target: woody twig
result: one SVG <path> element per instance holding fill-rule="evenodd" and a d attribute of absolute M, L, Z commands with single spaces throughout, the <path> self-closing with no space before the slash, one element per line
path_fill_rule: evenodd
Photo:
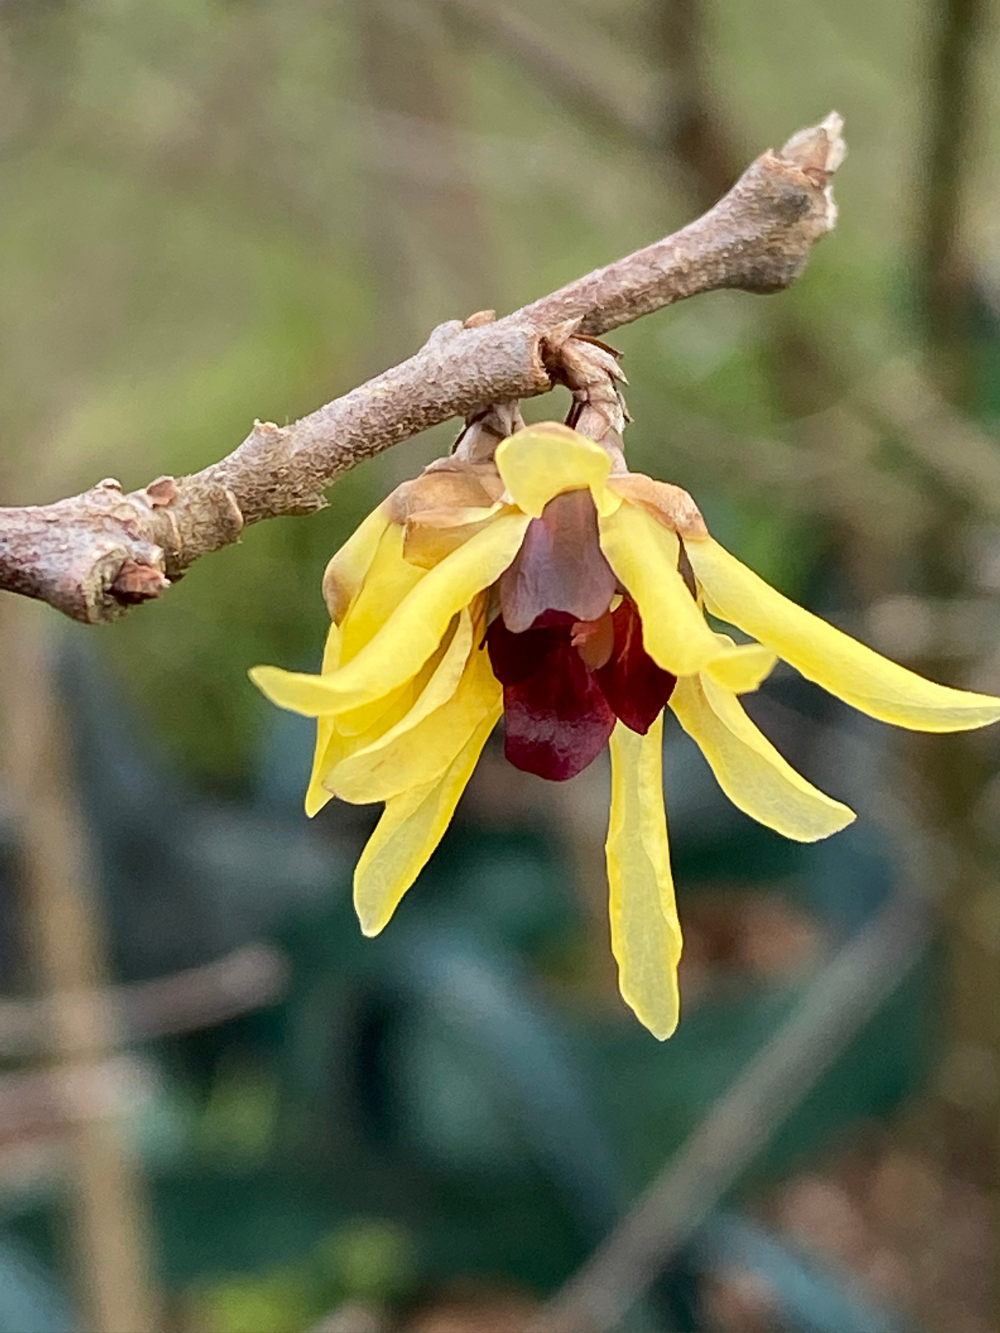
<path fill-rule="evenodd" d="M 229 456 L 188 477 L 163 477 L 129 495 L 110 479 L 81 494 L 43 506 L 0 508 L 0 588 L 37 598 L 83 623 L 109 622 L 136 604 L 159 596 L 200 557 L 237 540 L 244 526 L 272 517 L 313 512 L 325 505 L 324 493 L 335 479 L 356 464 L 429 427 L 488 405 L 539 395 L 553 387 L 552 354 L 572 332 L 595 337 L 694 294 L 724 288 L 767 294 L 787 288 L 800 274 L 814 245 L 837 220 L 829 181 L 844 157 L 840 117 L 832 113 L 822 123 L 799 132 L 779 152 L 765 151 L 712 209 L 677 233 L 590 274 L 499 320 L 487 311 L 439 326 L 416 355 L 286 427 L 260 422 Z"/>

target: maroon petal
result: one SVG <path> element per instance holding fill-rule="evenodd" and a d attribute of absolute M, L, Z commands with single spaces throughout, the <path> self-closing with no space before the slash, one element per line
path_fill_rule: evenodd
<path fill-rule="evenodd" d="M 572 616 L 550 612 L 539 617 L 531 628 L 519 633 L 511 633 L 501 616 L 496 617 L 489 627 L 487 634 L 487 645 L 494 674 L 503 685 L 516 684 L 524 680 L 540 668 L 546 656 L 555 646 L 561 634 L 565 638 L 566 630 L 573 622 Z"/>
<path fill-rule="evenodd" d="M 614 712 L 628 728 L 645 735 L 668 701 L 676 682 L 676 677 L 658 667 L 643 647 L 641 622 L 638 612 L 630 598 L 625 597 L 613 613 L 614 648 L 608 663 L 594 673 L 606 700 Z"/>
<path fill-rule="evenodd" d="M 537 630 L 510 637 L 523 640 L 530 634 L 549 636 L 550 646 L 531 674 L 504 686 L 505 755 L 518 768 L 558 782 L 572 777 L 588 766 L 607 744 L 616 719 L 595 679 L 571 643 L 569 626 L 554 630 Z M 491 661 L 495 662 L 491 640 Z"/>
<path fill-rule="evenodd" d="M 596 671 L 608 663 L 614 648 L 614 632 L 612 614 L 606 613 L 596 621 L 574 622 L 572 626 L 571 642 L 580 654 L 587 667 L 592 671 Z"/>
<path fill-rule="evenodd" d="M 541 518 L 531 520 L 517 556 L 498 581 L 502 613 L 508 628 L 515 632 L 525 632 L 543 612 L 554 610 L 568 613 L 580 621 L 596 620 L 607 611 L 616 588 L 616 579 L 600 548 L 596 509 L 589 491 L 580 489 L 557 496 L 546 505 Z"/>

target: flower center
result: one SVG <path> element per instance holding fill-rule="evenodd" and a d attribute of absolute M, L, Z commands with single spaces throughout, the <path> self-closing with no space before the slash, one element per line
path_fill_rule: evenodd
<path fill-rule="evenodd" d="M 641 622 L 634 604 L 626 595 L 613 613 L 607 612 L 596 621 L 582 622 L 563 612 L 549 610 L 541 614 L 529 630 L 511 633 L 502 615 L 495 618 L 488 631 L 487 644 L 494 673 L 504 686 L 505 754 L 516 767 L 551 780 L 565 780 L 584 770 L 604 748 L 618 718 L 632 730 L 644 735 L 668 701 L 676 678 L 657 667 L 642 647 Z"/>

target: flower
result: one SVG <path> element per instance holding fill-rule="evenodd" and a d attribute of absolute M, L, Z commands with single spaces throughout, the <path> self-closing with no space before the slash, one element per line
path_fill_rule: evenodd
<path fill-rule="evenodd" d="M 611 744 L 612 792 L 607 848 L 611 933 L 622 995 L 643 1023 L 660 1039 L 672 1034 L 680 1015 L 677 976 L 681 935 L 672 881 L 661 775 L 663 713 L 667 705 L 699 746 L 727 796 L 745 813 L 792 839 L 809 842 L 841 830 L 855 815 L 796 773 L 746 715 L 738 696 L 756 688 L 779 657 L 839 698 L 875 718 L 922 731 L 971 729 L 1000 719 L 1000 699 L 934 684 L 876 653 L 782 596 L 714 541 L 690 495 L 674 486 L 625 470 L 622 455 L 564 426 L 551 423 L 520 429 L 499 444 L 492 459 L 443 459 L 400 488 L 365 520 L 328 566 L 324 586 L 332 621 L 320 675 L 257 666 L 250 676 L 274 703 L 317 719 L 317 744 L 305 809 L 314 815 L 334 794 L 352 803 L 383 801 L 386 807 L 355 869 L 355 905 L 365 934 L 381 931 L 441 839 L 490 732 L 504 714 L 507 756 L 515 765 L 556 781 L 572 777 Z M 711 627 L 706 610 L 754 640 L 740 645 Z"/>

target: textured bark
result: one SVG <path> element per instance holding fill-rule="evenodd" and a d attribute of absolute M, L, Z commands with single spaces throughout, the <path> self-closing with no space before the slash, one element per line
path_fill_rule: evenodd
<path fill-rule="evenodd" d="M 202 555 L 235 541 L 244 526 L 274 516 L 309 513 L 323 507 L 325 488 L 350 467 L 431 426 L 489 404 L 533 396 L 551 389 L 563 346 L 573 333 L 598 336 L 679 300 L 720 287 L 770 294 L 789 286 L 801 273 L 814 243 L 833 227 L 837 216 L 828 182 L 844 157 L 840 118 L 833 114 L 820 124 L 798 133 L 778 153 L 766 151 L 711 210 L 681 231 L 584 277 L 500 320 L 481 314 L 439 326 L 414 356 L 285 428 L 261 422 L 232 454 L 191 477 L 160 479 L 140 491 L 125 495 L 115 481 L 105 481 L 89 491 L 47 506 L 0 509 L 0 588 L 38 598 L 85 624 L 110 621 L 134 604 L 157 596 Z"/>

